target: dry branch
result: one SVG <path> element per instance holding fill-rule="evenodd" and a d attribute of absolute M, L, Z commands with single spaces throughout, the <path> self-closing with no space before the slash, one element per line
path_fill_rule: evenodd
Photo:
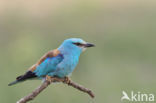
<path fill-rule="evenodd" d="M 92 91 L 87 88 L 84 87 L 70 80 L 65 79 L 67 78 L 59 79 L 61 78 L 52 77 L 51 80 L 51 82 L 62 82 L 69 85 L 70 86 L 71 86 L 79 90 L 89 94 L 93 99 L 94 97 L 94 95 Z M 42 84 L 31 93 L 28 95 L 22 98 L 18 101 L 16 102 L 19 103 L 25 103 L 31 100 L 32 100 L 41 92 L 47 87 L 48 87 L 49 84 L 50 86 L 50 82 L 45 80 Z"/>

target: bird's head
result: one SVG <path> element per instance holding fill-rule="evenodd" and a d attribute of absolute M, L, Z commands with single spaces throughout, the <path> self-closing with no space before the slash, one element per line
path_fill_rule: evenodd
<path fill-rule="evenodd" d="M 64 40 L 64 41 L 58 49 L 68 52 L 75 52 L 80 53 L 84 51 L 85 49 L 86 51 L 86 48 L 92 47 L 96 46 L 94 44 L 88 43 L 83 40 L 79 38 L 72 38 L 68 39 Z"/>

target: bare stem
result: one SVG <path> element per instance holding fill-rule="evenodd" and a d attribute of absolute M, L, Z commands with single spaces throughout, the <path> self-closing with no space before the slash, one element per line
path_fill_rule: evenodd
<path fill-rule="evenodd" d="M 93 99 L 95 97 L 93 93 L 90 89 L 84 87 L 68 79 L 68 80 L 65 78 L 61 79 L 61 78 L 52 77 L 51 80 L 51 82 L 62 82 L 69 85 L 70 86 L 71 86 L 79 90 L 89 94 Z M 18 101 L 16 102 L 19 103 L 25 103 L 29 101 L 34 99 L 36 96 L 40 94 L 40 92 L 41 92 L 47 87 L 48 87 L 49 84 L 50 86 L 50 82 L 45 80 L 42 84 L 31 93 L 28 95 L 22 98 Z"/>

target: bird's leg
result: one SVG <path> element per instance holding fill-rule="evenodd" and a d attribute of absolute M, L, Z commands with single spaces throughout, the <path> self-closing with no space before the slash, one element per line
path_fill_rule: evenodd
<path fill-rule="evenodd" d="M 52 79 L 51 76 L 46 75 L 46 81 L 50 82 L 51 84 L 53 81 Z"/>
<path fill-rule="evenodd" d="M 64 83 L 69 84 L 71 82 L 70 78 L 66 76 L 67 77 L 62 78 L 54 77 L 52 77 L 48 75 L 46 75 L 46 81 L 51 82 L 49 83 L 56 82 L 66 82 Z"/>
<path fill-rule="evenodd" d="M 66 76 L 64 79 L 64 82 L 68 84 L 71 82 L 70 78 Z"/>
<path fill-rule="evenodd" d="M 61 78 L 55 77 L 51 77 L 55 80 L 54 81 L 58 82 L 62 82 L 65 81 Z"/>

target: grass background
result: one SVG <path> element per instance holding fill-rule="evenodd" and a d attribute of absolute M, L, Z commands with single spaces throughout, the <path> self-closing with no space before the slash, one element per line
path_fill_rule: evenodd
<path fill-rule="evenodd" d="M 12 1 L 6 0 L 1 0 L 0 3 L 0 66 L 1 69 L 0 74 L 0 79 L 1 83 L 0 88 L 0 103 L 14 103 L 22 97 L 26 95 L 36 88 L 41 82 L 40 80 L 34 81 L 29 81 L 10 87 L 6 85 L 15 79 L 15 77 L 23 73 L 40 58 L 43 54 L 49 50 L 57 48 L 61 44 L 64 39 L 74 37 L 82 38 L 87 41 L 96 44 L 96 47 L 89 49 L 81 55 L 79 64 L 73 73 L 71 78 L 76 82 L 94 90 L 96 96 L 93 101 L 88 95 L 62 84 L 54 84 L 50 86 L 36 98 L 31 103 L 80 103 L 121 103 L 120 99 L 122 95 L 123 90 L 129 93 L 133 90 L 137 93 L 139 91 L 142 93 L 152 93 L 156 94 L 156 46 L 155 48 L 156 42 L 156 0 L 76 0 L 60 0 L 62 1 L 54 0 L 35 0 L 31 1 L 17 0 Z"/>

